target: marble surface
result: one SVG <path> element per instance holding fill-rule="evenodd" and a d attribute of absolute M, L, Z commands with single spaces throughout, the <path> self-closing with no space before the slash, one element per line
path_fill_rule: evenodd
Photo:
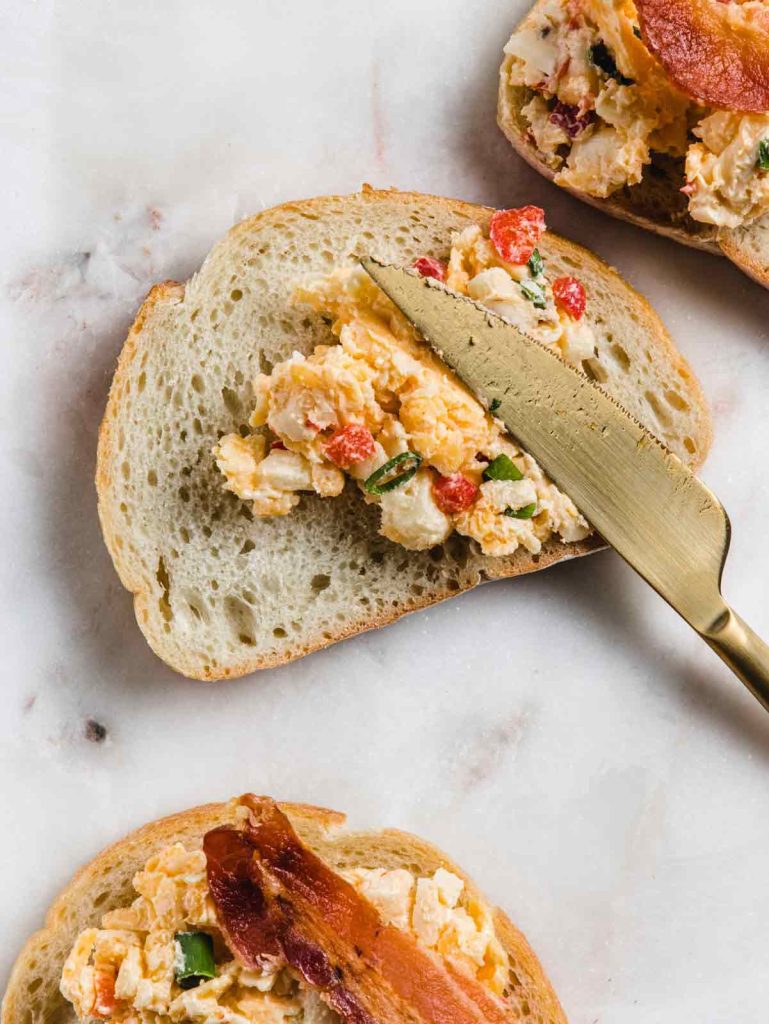
<path fill-rule="evenodd" d="M 765 1022 L 768 995 L 769 891 L 765 876 L 769 838 L 769 718 L 679 619 L 609 552 L 510 584 L 497 584 L 276 671 L 218 687 L 187 682 L 166 669 L 145 646 L 100 539 L 92 482 L 96 434 L 114 361 L 137 304 L 154 280 L 188 276 L 216 238 L 241 216 L 285 199 L 356 188 L 364 181 L 454 195 L 502 206 L 532 201 L 546 206 L 551 227 L 597 249 L 655 302 L 699 374 L 715 414 L 716 442 L 704 474 L 733 516 L 734 542 L 725 584 L 730 598 L 756 629 L 769 636 L 766 572 L 769 489 L 769 296 L 727 264 L 606 219 L 540 180 L 514 157 L 494 125 L 495 80 L 500 50 L 525 2 L 282 0 L 25 0 L 8 0 L 1 15 L 3 244 L 0 248 L 0 379 L 3 697 L 0 744 L 5 839 L 0 845 L 1 973 L 61 885 L 103 845 L 154 816 L 249 789 L 348 809 L 356 825 L 396 824 L 422 833 L 454 853 L 529 934 L 575 1024 Z"/>

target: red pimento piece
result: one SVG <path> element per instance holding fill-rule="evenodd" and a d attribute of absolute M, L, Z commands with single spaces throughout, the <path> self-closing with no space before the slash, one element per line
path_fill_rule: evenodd
<path fill-rule="evenodd" d="M 477 499 L 479 494 L 478 486 L 462 474 L 457 472 L 448 476 L 440 476 L 433 484 L 433 493 L 437 505 L 445 514 L 454 515 L 465 511 L 471 507 Z"/>
<path fill-rule="evenodd" d="M 350 424 L 334 432 L 325 446 L 325 452 L 329 459 L 341 468 L 346 469 L 371 457 L 376 453 L 375 441 L 370 430 L 362 424 Z"/>
<path fill-rule="evenodd" d="M 446 280 L 447 270 L 447 265 L 442 260 L 427 256 L 421 256 L 414 260 L 412 266 L 421 276 L 434 278 L 442 282 Z"/>
<path fill-rule="evenodd" d="M 316 432 L 320 432 L 322 428 L 308 417 L 305 420 L 305 427 Z"/>
<path fill-rule="evenodd" d="M 574 139 L 591 124 L 595 117 L 594 111 L 590 110 L 583 111 L 578 107 L 558 101 L 550 115 L 549 119 L 552 124 L 562 128 L 570 139 Z"/>
<path fill-rule="evenodd" d="M 521 208 L 498 211 L 493 214 L 490 224 L 490 238 L 498 254 L 505 262 L 516 265 L 522 265 L 528 262 L 546 229 L 544 212 L 540 207 L 526 206 Z"/>
<path fill-rule="evenodd" d="M 583 284 L 577 279 L 570 276 L 565 276 L 555 280 L 552 285 L 554 297 L 557 305 L 561 308 L 572 318 L 577 321 L 581 319 L 585 311 L 586 305 L 586 294 Z"/>
<path fill-rule="evenodd" d="M 270 450 L 287 450 L 285 445 L 280 439 L 276 439 L 271 442 L 270 446 Z"/>
<path fill-rule="evenodd" d="M 95 999 L 93 1010 L 94 1015 L 101 1019 L 110 1019 L 116 1009 L 115 990 L 115 975 L 110 972 L 100 970 L 95 973 L 94 979 Z"/>

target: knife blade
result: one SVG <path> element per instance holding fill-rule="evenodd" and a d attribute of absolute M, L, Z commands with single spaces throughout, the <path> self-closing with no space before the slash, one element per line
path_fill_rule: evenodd
<path fill-rule="evenodd" d="M 569 495 L 595 530 L 703 637 L 769 711 L 769 647 L 728 607 L 721 594 L 721 578 L 730 540 L 730 520 L 718 499 L 684 464 L 594 381 L 507 321 L 437 281 L 367 258 L 361 265 L 436 352 L 487 408 L 491 407 L 523 449 L 531 454 L 560 489 Z"/>

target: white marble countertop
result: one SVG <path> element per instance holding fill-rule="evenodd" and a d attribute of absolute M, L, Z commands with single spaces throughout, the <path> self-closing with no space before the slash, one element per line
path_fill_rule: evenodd
<path fill-rule="evenodd" d="M 96 434 L 114 361 L 137 304 L 153 280 L 188 276 L 216 238 L 240 217 L 281 200 L 356 188 L 364 181 L 447 194 L 504 206 L 533 201 L 546 206 L 552 228 L 595 248 L 653 300 L 700 376 L 715 413 L 716 442 L 704 475 L 731 511 L 735 536 L 726 581 L 728 595 L 754 627 L 768 637 L 769 296 L 727 264 L 609 220 L 549 186 L 516 160 L 494 125 L 495 84 L 500 50 L 525 2 L 278 0 L 8 0 L 2 18 L 3 91 L 0 417 L 3 679 L 0 762 L 6 833 L 0 848 L 3 974 L 61 884 L 103 845 L 154 816 L 249 789 L 346 808 L 356 824 L 393 824 L 422 833 L 453 853 L 524 929 L 543 960 L 574 1024 L 760 1023 L 769 1001 L 769 887 L 765 877 L 769 839 L 769 719 L 695 636 L 611 553 L 511 583 L 497 584 L 279 670 L 218 687 L 187 682 L 166 669 L 144 644 L 100 538 L 92 483 Z M 89 718 L 107 730 L 102 743 L 88 738 Z"/>

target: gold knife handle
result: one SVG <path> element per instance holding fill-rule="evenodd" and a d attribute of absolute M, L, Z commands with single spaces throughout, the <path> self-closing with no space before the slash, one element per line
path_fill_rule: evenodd
<path fill-rule="evenodd" d="M 714 622 L 713 626 L 701 634 L 711 647 L 732 670 L 759 701 L 769 712 L 769 646 L 732 610 L 725 605 L 723 614 Z"/>

